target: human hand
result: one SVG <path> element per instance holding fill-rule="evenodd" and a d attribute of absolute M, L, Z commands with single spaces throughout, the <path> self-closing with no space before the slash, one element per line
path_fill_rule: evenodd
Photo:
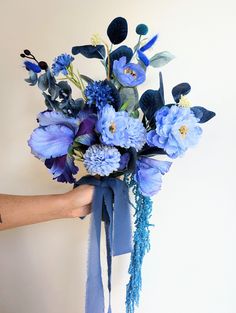
<path fill-rule="evenodd" d="M 88 185 L 81 185 L 70 191 L 64 194 L 66 201 L 66 207 L 67 205 L 66 213 L 67 217 L 82 217 L 87 215 L 91 213 L 91 206 L 93 195 L 94 190 L 94 186 Z"/>

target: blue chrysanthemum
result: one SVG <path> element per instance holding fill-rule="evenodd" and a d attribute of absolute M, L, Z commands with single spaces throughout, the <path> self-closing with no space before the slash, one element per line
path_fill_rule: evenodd
<path fill-rule="evenodd" d="M 106 104 L 112 103 L 114 100 L 112 96 L 112 89 L 109 85 L 109 84 L 104 81 L 94 81 L 96 82 L 89 83 L 86 88 L 85 91 L 85 95 L 87 99 L 87 103 L 90 107 L 94 104 L 99 110 L 103 108 Z"/>
<path fill-rule="evenodd" d="M 84 165 L 87 170 L 89 174 L 94 175 L 107 176 L 118 169 L 120 165 L 120 160 L 121 156 L 117 148 L 103 145 L 99 145 L 97 144 L 89 147 L 86 152 L 84 156 Z"/>
<path fill-rule="evenodd" d="M 132 147 L 136 149 L 136 151 L 138 151 L 142 148 L 146 141 L 146 134 L 147 136 L 146 130 L 145 128 L 140 120 L 135 118 L 129 117 L 128 120 L 127 127 L 128 141 L 127 143 L 128 147 Z"/>
<path fill-rule="evenodd" d="M 151 130 L 147 135 L 147 142 L 149 146 L 156 146 L 165 150 L 168 155 L 172 158 L 175 158 L 182 155 L 189 147 L 195 145 L 198 141 L 203 130 L 198 126 L 198 119 L 194 115 L 190 108 L 186 108 L 180 107 L 176 105 L 172 105 L 171 107 L 165 106 L 156 112 L 155 118 L 156 120 L 156 130 Z"/>
<path fill-rule="evenodd" d="M 68 74 L 68 70 L 66 69 L 70 66 L 71 62 L 75 59 L 70 55 L 65 53 L 60 55 L 56 58 L 55 59 L 53 64 L 52 65 L 52 69 L 53 73 L 55 76 L 59 75 L 59 74 L 61 71 L 63 75 L 67 75 Z"/>

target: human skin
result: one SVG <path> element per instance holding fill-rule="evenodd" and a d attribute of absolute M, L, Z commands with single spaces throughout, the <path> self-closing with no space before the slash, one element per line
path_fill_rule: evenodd
<path fill-rule="evenodd" d="M 93 195 L 94 187 L 89 185 L 83 185 L 63 194 L 39 195 L 27 196 L 3 194 L 0 194 L 0 230 L 4 230 L 16 227 L 48 221 L 56 219 L 80 217 L 88 215 L 91 211 L 91 204 Z"/>

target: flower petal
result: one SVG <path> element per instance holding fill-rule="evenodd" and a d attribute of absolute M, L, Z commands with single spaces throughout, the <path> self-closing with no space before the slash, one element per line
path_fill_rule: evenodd
<path fill-rule="evenodd" d="M 153 46 L 157 40 L 158 39 L 158 35 L 155 35 L 152 39 L 148 41 L 145 45 L 140 48 L 141 51 L 144 52 Z"/>
<path fill-rule="evenodd" d="M 28 142 L 28 143 L 31 148 L 31 152 L 37 157 L 41 159 L 47 159 L 53 157 L 58 157 L 67 154 L 68 149 L 71 143 L 73 142 L 74 134 L 73 130 L 65 126 L 61 125 L 50 125 L 46 127 L 40 127 L 34 130 Z"/>
<path fill-rule="evenodd" d="M 46 126 L 60 124 L 60 125 L 64 125 L 72 129 L 74 129 L 75 133 L 78 130 L 79 126 L 79 120 L 75 118 L 67 117 L 61 113 L 60 112 L 52 111 L 43 111 L 45 112 L 40 112 L 37 117 L 40 126 Z"/>
<path fill-rule="evenodd" d="M 55 179 L 59 182 L 74 183 L 76 179 L 72 176 L 77 173 L 79 169 L 78 168 L 74 163 L 74 159 L 67 155 L 63 155 L 63 156 L 55 158 L 51 158 L 44 161 L 46 166 L 50 171 L 53 175 L 53 179 Z"/>

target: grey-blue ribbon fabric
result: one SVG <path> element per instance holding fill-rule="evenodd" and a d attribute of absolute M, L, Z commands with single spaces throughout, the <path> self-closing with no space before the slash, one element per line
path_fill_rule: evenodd
<path fill-rule="evenodd" d="M 75 183 L 74 187 L 78 187 L 80 185 L 86 184 L 95 186 L 92 204 L 92 212 L 90 230 L 88 257 L 87 279 L 86 288 L 86 294 L 85 313 L 104 313 L 105 309 L 104 300 L 104 292 L 101 271 L 100 249 L 101 227 L 103 221 L 105 225 L 107 260 L 108 283 L 109 297 L 109 302 L 108 313 L 112 313 L 111 306 L 111 285 L 112 263 L 112 256 L 116 256 L 131 252 L 132 248 L 131 241 L 132 237 L 129 195 L 129 189 L 125 182 L 117 178 L 107 177 L 102 177 L 98 179 L 93 176 L 85 176 Z"/>

